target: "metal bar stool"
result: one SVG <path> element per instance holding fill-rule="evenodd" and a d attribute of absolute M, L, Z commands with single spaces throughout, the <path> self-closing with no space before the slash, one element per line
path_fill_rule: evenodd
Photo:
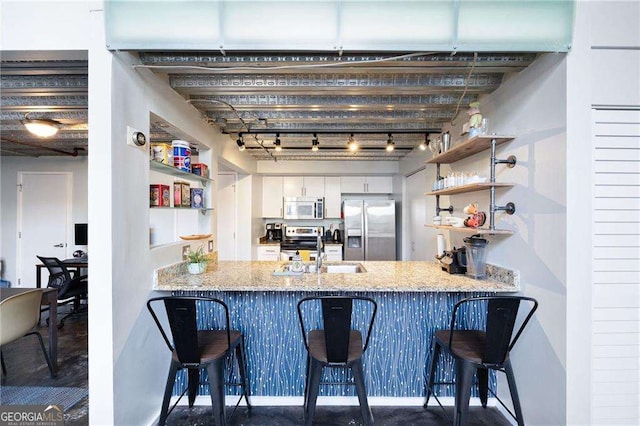
<path fill-rule="evenodd" d="M 436 331 L 432 340 L 427 377 L 425 409 L 432 394 L 442 408 L 437 396 L 433 392 L 433 386 L 453 383 L 434 382 L 437 359 L 441 350 L 454 357 L 456 366 L 454 426 L 466 425 L 473 375 L 477 370 L 478 386 L 482 406 L 486 408 L 489 390 L 517 421 L 518 425 L 524 425 L 523 415 L 518 396 L 514 373 L 509 356 L 510 352 L 537 308 L 539 304 L 534 298 L 515 296 L 467 297 L 454 305 L 450 329 Z M 487 305 L 487 318 L 485 330 L 455 330 L 457 312 L 462 305 L 484 301 Z M 488 386 L 488 369 L 501 371 L 506 374 L 515 413 L 512 413 Z M 522 300 L 529 304 L 525 319 L 511 339 Z"/>
<path fill-rule="evenodd" d="M 300 300 L 297 306 L 304 344 L 307 350 L 307 368 L 304 397 L 304 403 L 305 425 L 311 425 L 314 417 L 317 398 L 321 384 L 342 384 L 355 385 L 359 401 L 361 414 L 365 425 L 373 425 L 373 417 L 367 401 L 362 362 L 362 357 L 368 346 L 373 324 L 377 310 L 377 303 L 372 299 L 367 297 L 353 296 L 325 296 L 323 297 L 308 297 Z M 353 300 L 360 300 L 372 306 L 372 310 L 368 325 L 364 346 L 361 332 L 351 328 L 353 305 Z M 311 330 L 307 333 L 303 316 L 303 305 L 309 304 L 313 301 L 319 301 L 322 308 L 322 317 L 324 328 Z M 325 367 L 350 369 L 353 375 L 353 382 L 321 382 L 322 372 Z"/>
<path fill-rule="evenodd" d="M 172 354 L 172 358 L 160 414 L 159 425 L 164 425 L 168 416 L 187 391 L 188 393 L 189 406 L 193 407 L 199 382 L 200 369 L 206 368 L 208 373 L 211 399 L 215 423 L 219 426 L 226 425 L 224 381 L 224 372 L 225 360 L 233 356 L 234 349 L 242 382 L 230 384 L 242 386 L 242 394 L 234 408 L 234 413 L 243 395 L 250 411 L 249 392 L 246 369 L 246 360 L 243 335 L 238 331 L 230 330 L 229 313 L 227 305 L 219 299 L 203 297 L 170 296 L 149 299 L 147 307 Z M 210 311 L 224 309 L 224 323 L 216 330 L 199 330 L 197 324 L 197 304 L 201 309 Z M 169 410 L 169 404 L 177 372 L 182 369 L 188 369 L 188 384 L 174 405 Z M 156 303 L 164 302 L 170 329 L 173 345 L 152 307 Z"/>

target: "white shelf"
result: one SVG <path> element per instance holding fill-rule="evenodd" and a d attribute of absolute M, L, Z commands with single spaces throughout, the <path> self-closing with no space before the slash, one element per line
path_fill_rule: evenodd
<path fill-rule="evenodd" d="M 180 178 L 201 182 L 205 186 L 209 183 L 213 183 L 214 180 L 192 173 L 186 172 L 171 166 L 158 162 L 159 161 L 150 160 L 150 169 L 157 172 L 169 175 Z"/>

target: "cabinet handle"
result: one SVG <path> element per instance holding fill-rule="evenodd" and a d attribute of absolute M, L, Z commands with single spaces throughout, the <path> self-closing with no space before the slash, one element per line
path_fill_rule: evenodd
<path fill-rule="evenodd" d="M 283 209 L 281 206 L 280 211 L 280 217 L 283 217 Z"/>

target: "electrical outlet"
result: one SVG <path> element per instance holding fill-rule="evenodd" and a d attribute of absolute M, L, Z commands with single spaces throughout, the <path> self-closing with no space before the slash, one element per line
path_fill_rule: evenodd
<path fill-rule="evenodd" d="M 184 245 L 182 249 L 182 259 L 185 260 L 186 260 L 188 255 L 189 255 L 190 251 L 190 245 Z"/>
<path fill-rule="evenodd" d="M 213 240 L 209 240 L 208 243 L 208 252 L 212 252 L 214 248 L 213 244 Z"/>

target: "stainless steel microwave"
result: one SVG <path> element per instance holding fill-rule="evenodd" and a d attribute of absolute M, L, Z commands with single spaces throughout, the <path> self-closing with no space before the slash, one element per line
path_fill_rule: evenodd
<path fill-rule="evenodd" d="M 293 219 L 297 220 L 304 219 L 324 219 L 324 198 L 302 197 L 284 197 L 283 202 L 284 219 Z"/>

